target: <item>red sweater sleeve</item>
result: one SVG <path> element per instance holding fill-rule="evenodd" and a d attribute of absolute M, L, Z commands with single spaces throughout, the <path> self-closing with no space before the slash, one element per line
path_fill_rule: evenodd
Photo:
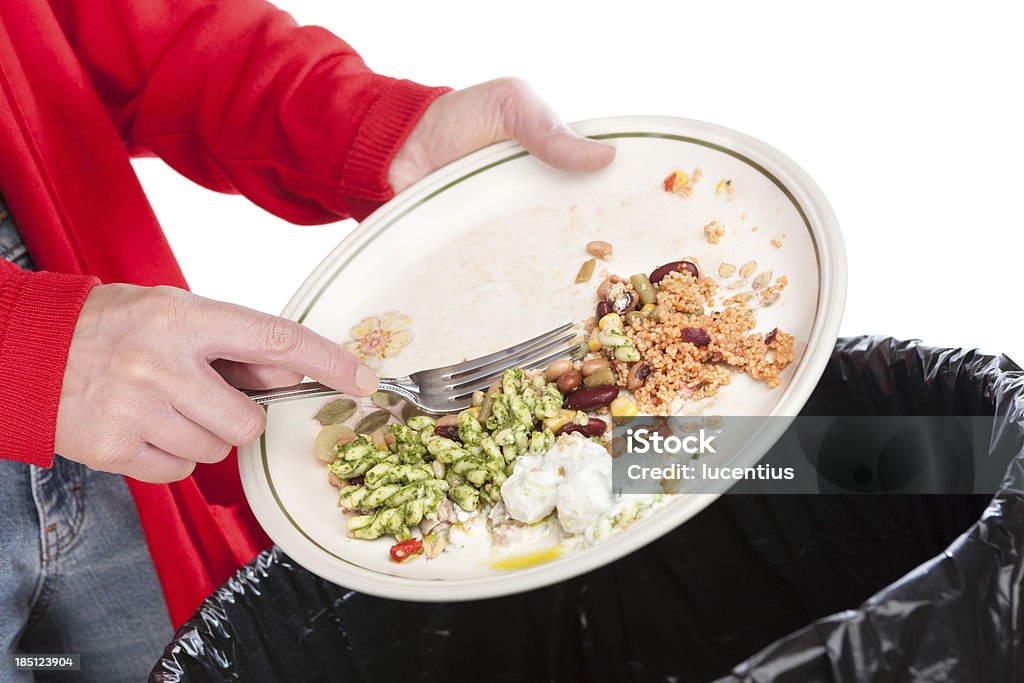
<path fill-rule="evenodd" d="M 52 464 L 57 411 L 66 361 L 77 318 L 85 298 L 98 280 L 89 276 L 69 275 L 46 272 L 27 272 L 0 258 L 0 459 L 17 460 L 47 468 Z"/>
<path fill-rule="evenodd" d="M 350 46 L 323 28 L 298 26 L 288 14 L 261 0 L 50 0 L 66 34 L 132 153 L 157 155 L 190 179 L 218 192 L 240 192 L 264 208 L 294 223 L 321 223 L 349 216 L 363 217 L 393 195 L 386 179 L 389 163 L 427 106 L 447 88 L 431 88 L 374 74 Z"/>

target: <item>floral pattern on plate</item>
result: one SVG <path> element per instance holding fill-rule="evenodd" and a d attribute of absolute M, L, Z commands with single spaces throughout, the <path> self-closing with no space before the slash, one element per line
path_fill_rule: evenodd
<path fill-rule="evenodd" d="M 398 355 L 412 340 L 412 333 L 409 327 L 411 320 L 407 315 L 395 312 L 389 312 L 379 316 L 371 316 L 364 319 L 351 329 L 352 340 L 345 343 L 344 347 L 357 355 L 361 360 L 372 368 L 379 369 L 384 360 Z"/>

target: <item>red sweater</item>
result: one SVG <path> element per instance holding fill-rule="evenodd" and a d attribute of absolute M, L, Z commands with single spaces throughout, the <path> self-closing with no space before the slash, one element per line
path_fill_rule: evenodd
<path fill-rule="evenodd" d="M 47 467 L 52 462 L 56 414 L 70 339 L 83 299 L 97 282 L 187 286 L 129 162 L 129 154 L 159 156 L 181 173 L 212 190 L 241 193 L 268 211 L 296 223 L 310 224 L 364 216 L 393 194 L 385 179 L 390 161 L 428 104 L 444 90 L 375 75 L 346 43 L 320 27 L 298 27 L 288 15 L 261 0 L 0 0 L 0 188 L 40 272 L 28 273 L 0 260 L 0 457 Z M 129 482 L 174 623 L 179 625 L 215 587 L 269 543 L 244 501 L 234 454 L 221 464 L 199 467 L 190 479 L 166 486 Z"/>

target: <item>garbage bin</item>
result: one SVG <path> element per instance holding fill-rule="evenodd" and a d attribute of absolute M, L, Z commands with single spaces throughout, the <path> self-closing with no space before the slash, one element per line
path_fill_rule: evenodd
<path fill-rule="evenodd" d="M 1024 523 L 1024 455 L 1015 458 L 998 495 L 725 495 L 672 533 L 611 565 L 557 585 L 516 596 L 464 603 L 412 603 L 374 598 L 325 582 L 297 565 L 277 549 L 264 552 L 213 594 L 178 632 L 151 673 L 151 682 L 308 680 L 367 681 L 708 681 L 723 676 L 732 681 L 875 681 L 917 676 L 926 680 L 1010 680 L 1021 657 L 1019 587 Z M 995 415 L 994 444 L 1024 454 L 1024 376 L 1009 359 L 876 337 L 842 338 L 803 413 L 813 415 Z"/>

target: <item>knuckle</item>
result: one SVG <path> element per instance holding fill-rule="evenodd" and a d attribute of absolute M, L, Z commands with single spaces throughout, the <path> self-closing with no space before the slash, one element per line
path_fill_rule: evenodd
<path fill-rule="evenodd" d="M 530 88 L 523 80 L 516 77 L 504 77 L 494 81 L 494 96 L 493 101 L 497 109 L 497 117 L 504 122 L 505 128 L 509 131 L 514 131 L 517 125 L 518 115 L 520 106 Z"/>
<path fill-rule="evenodd" d="M 176 329 L 181 327 L 196 314 L 199 298 L 183 289 L 162 285 L 151 288 L 150 292 L 154 303 L 150 311 L 151 321 L 167 329 Z"/>
<path fill-rule="evenodd" d="M 297 324 L 283 318 L 273 317 L 266 325 L 264 333 L 266 348 L 274 355 L 280 357 L 291 357 L 299 353 L 303 342 L 303 337 Z"/>
<path fill-rule="evenodd" d="M 531 88 L 525 80 L 519 77 L 512 76 L 500 77 L 494 81 L 494 87 L 500 99 L 507 100 L 515 100 L 521 98 L 526 94 L 530 92 Z"/>
<path fill-rule="evenodd" d="M 137 381 L 141 381 L 147 384 L 152 381 L 161 373 L 164 360 L 162 354 L 152 349 L 146 348 L 138 349 L 133 353 L 128 361 L 127 373 L 133 379 Z"/>

